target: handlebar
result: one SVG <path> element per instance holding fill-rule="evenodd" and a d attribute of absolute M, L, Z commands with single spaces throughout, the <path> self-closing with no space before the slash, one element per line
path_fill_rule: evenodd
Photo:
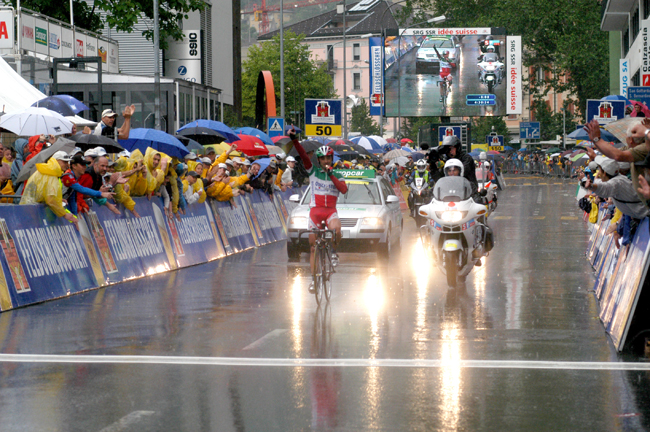
<path fill-rule="evenodd" d="M 303 235 L 308 234 L 314 234 L 318 235 L 320 234 L 331 233 L 332 235 L 332 240 L 336 234 L 335 230 L 327 229 L 313 229 L 311 230 L 303 230 L 299 231 L 298 239 L 300 240 Z"/>

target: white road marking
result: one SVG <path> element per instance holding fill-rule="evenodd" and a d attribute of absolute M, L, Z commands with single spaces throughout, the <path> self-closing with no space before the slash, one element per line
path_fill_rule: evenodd
<path fill-rule="evenodd" d="M 344 358 L 328 359 L 306 358 L 265 358 L 156 356 L 100 355 L 44 355 L 22 354 L 0 354 L 0 363 L 43 363 L 66 364 L 129 364 L 142 365 L 146 364 L 167 365 L 239 366 L 262 367 L 379 367 L 402 368 L 442 368 L 450 366 L 448 361 L 433 359 L 364 359 Z M 633 370 L 650 371 L 650 363 L 620 362 L 543 361 L 497 360 L 459 360 L 455 367 L 485 369 L 528 369 L 551 370 L 582 370 L 627 371 Z"/>
<path fill-rule="evenodd" d="M 540 190 L 538 194 L 537 200 L 537 204 L 540 205 L 541 205 L 542 201 L 542 190 Z"/>
<path fill-rule="evenodd" d="M 98 432 L 119 432 L 124 430 L 134 424 L 139 422 L 143 417 L 150 416 L 156 413 L 153 411 L 135 411 L 122 418 L 116 422 L 102 429 Z"/>
<path fill-rule="evenodd" d="M 275 329 L 242 349 L 245 350 L 249 350 L 254 349 L 262 345 L 270 339 L 273 338 L 277 337 L 287 331 L 286 329 Z"/>

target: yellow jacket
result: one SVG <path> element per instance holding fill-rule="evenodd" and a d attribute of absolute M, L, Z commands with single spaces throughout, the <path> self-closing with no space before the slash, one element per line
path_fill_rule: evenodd
<path fill-rule="evenodd" d="M 280 186 L 281 186 L 282 182 L 281 181 L 282 176 L 284 171 L 280 169 L 279 169 L 277 174 L 276 176 L 275 185 Z"/>
<path fill-rule="evenodd" d="M 225 152 L 223 153 L 217 157 L 210 167 L 209 171 L 213 169 L 215 167 L 220 163 L 225 163 L 228 158 L 228 154 Z"/>
<path fill-rule="evenodd" d="M 47 163 L 36 163 L 36 170 L 28 180 L 21 199 L 20 204 L 25 205 L 44 203 L 59 217 L 63 217 L 67 211 L 63 206 L 62 193 L 62 184 L 59 178 L 64 174 L 57 160 L 50 158 Z"/>
<path fill-rule="evenodd" d="M 247 182 L 249 181 L 249 179 L 248 175 L 244 174 L 237 177 L 230 177 L 230 183 L 229 183 L 231 187 L 239 187 L 243 185 Z"/>
<path fill-rule="evenodd" d="M 222 182 L 214 182 L 208 187 L 206 191 L 207 195 L 220 201 L 226 201 L 230 200 L 234 196 L 230 185 L 227 185 Z"/>
<path fill-rule="evenodd" d="M 124 205 L 128 210 L 133 211 L 135 206 L 135 202 L 133 200 L 130 195 L 130 186 L 127 191 L 122 183 L 115 186 L 115 201 Z M 123 172 L 131 170 L 133 165 L 129 163 L 128 159 L 125 157 L 121 157 L 117 159 L 115 166 L 115 172 Z M 135 176 L 136 174 L 131 175 Z"/>
<path fill-rule="evenodd" d="M 145 173 L 139 172 L 130 176 L 128 183 L 131 196 L 145 196 L 149 187 L 149 184 L 155 182 L 155 181 L 147 169 Z M 143 156 L 139 149 L 135 149 L 131 154 L 128 160 L 128 169 L 133 169 L 138 162 L 143 163 Z"/>

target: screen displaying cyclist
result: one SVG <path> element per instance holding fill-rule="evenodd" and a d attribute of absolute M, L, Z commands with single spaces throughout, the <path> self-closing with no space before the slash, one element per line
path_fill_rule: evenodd
<path fill-rule="evenodd" d="M 453 78 L 451 74 L 452 67 L 451 64 L 452 62 L 449 57 L 449 51 L 443 51 L 442 55 L 438 51 L 436 47 L 434 47 L 438 57 L 440 66 L 440 73 L 439 71 L 440 81 L 437 82 L 437 84 L 440 88 L 440 102 L 443 102 L 443 100 L 451 90 L 451 87 L 453 82 Z"/>
<path fill-rule="evenodd" d="M 309 229 L 323 228 L 323 222 L 327 228 L 336 232 L 332 257 L 332 265 L 338 265 L 338 257 L 335 249 L 341 239 L 341 223 L 336 208 L 336 204 L 339 194 L 347 194 L 347 186 L 341 175 L 333 171 L 333 160 L 334 152 L 332 148 L 326 145 L 317 149 L 315 153 L 318 165 L 313 165 L 305 150 L 295 137 L 295 130 L 291 129 L 289 134 L 309 176 L 311 191 L 310 213 L 308 225 Z M 315 234 L 310 234 L 309 238 L 310 248 L 310 262 L 312 273 L 314 270 L 314 252 Z M 309 287 L 311 293 L 313 290 L 313 281 Z"/>

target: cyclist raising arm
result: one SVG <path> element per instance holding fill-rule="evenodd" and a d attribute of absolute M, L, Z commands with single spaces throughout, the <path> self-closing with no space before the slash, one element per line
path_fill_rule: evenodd
<path fill-rule="evenodd" d="M 323 222 L 330 229 L 336 232 L 332 262 L 335 267 L 338 263 L 338 257 L 336 253 L 336 247 L 341 239 L 341 223 L 336 210 L 336 203 L 340 193 L 347 194 L 347 186 L 343 180 L 341 175 L 332 171 L 334 150 L 326 145 L 315 150 L 319 166 L 313 166 L 309 157 L 296 138 L 293 127 L 289 132 L 289 136 L 292 140 L 294 146 L 298 152 L 309 175 L 311 190 L 311 200 L 310 205 L 309 230 L 322 228 Z M 312 274 L 314 270 L 314 252 L 315 234 L 310 234 L 309 238 L 310 248 L 310 262 Z M 313 281 L 310 285 L 310 292 L 313 293 Z"/>

